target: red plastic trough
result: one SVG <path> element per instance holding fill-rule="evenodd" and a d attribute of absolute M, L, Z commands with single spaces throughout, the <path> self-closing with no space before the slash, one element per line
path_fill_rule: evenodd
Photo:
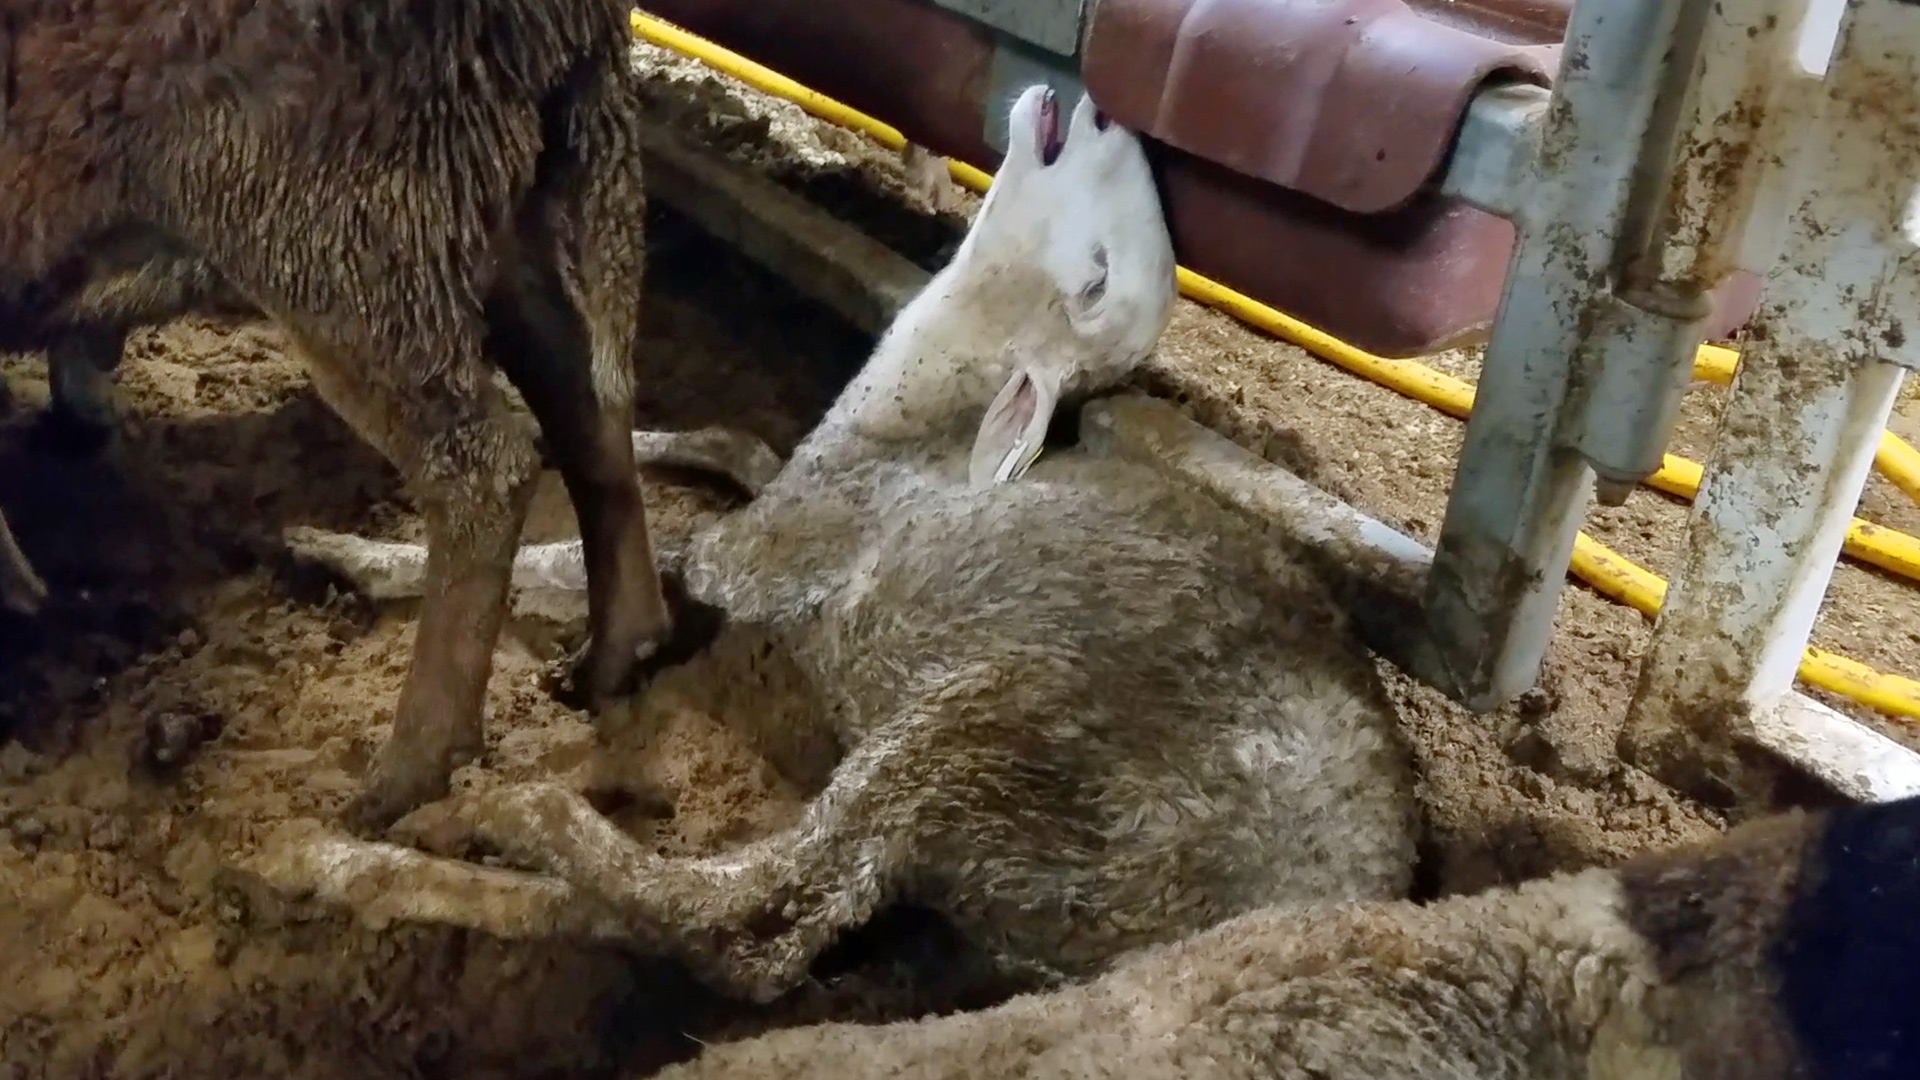
<path fill-rule="evenodd" d="M 1497 305 L 1514 234 L 1508 222 L 1436 192 L 1435 184 L 1467 103 L 1490 80 L 1551 81 L 1571 0 L 1095 0 L 1081 48 L 1081 74 L 1096 102 L 1122 122 L 1153 137 L 1177 249 L 1184 265 L 1369 350 L 1389 357 L 1418 355 L 1483 338 Z M 999 157 L 984 139 L 982 118 L 996 38 L 988 28 L 919 0 L 650 0 L 645 9 L 884 120 L 939 153 L 991 168 Z M 1758 279 L 1743 273 L 1721 287 L 1711 333 L 1718 337 L 1745 321 L 1758 295 Z"/>

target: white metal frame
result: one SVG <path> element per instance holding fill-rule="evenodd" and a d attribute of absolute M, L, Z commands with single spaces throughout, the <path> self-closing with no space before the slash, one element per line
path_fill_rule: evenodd
<path fill-rule="evenodd" d="M 1621 747 L 1624 757 L 1697 795 L 1731 804 L 1764 800 L 1778 770 L 1749 752 L 1757 743 L 1855 798 L 1912 794 L 1908 753 L 1793 691 L 1791 686 L 1905 368 L 1920 366 L 1920 305 L 1912 263 L 1920 170 L 1920 4 L 1910 0 L 1582 0 L 1573 11 L 1559 80 L 1544 106 L 1515 88 L 1480 95 L 1448 169 L 1448 189 L 1516 222 L 1520 237 L 1487 354 L 1426 595 L 1425 677 L 1476 709 L 1499 706 L 1536 681 L 1570 552 L 1597 474 L 1603 496 L 1614 502 L 1658 467 L 1699 340 L 1707 290 L 1739 266 L 1768 272 L 1763 300 L 1744 340 L 1743 356 L 1632 703 Z"/>
<path fill-rule="evenodd" d="M 1795 21 L 1795 62 L 1781 65 L 1783 76 L 1809 84 L 1789 114 L 1794 122 L 1773 146 L 1784 160 L 1780 201 L 1766 208 L 1786 224 L 1760 308 L 1747 335 L 1716 442 L 1633 701 L 1623 748 L 1629 757 L 1669 781 L 1734 801 L 1755 796 L 1738 744 L 1755 723 L 1776 723 L 1782 709 L 1804 710 L 1793 701 L 1792 684 L 1905 369 L 1920 366 L 1920 280 L 1916 280 L 1915 197 L 1920 190 L 1920 4 L 1898 0 L 1813 0 Z"/>

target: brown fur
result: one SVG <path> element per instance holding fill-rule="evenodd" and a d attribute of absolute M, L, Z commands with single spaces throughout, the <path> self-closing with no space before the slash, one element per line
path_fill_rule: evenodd
<path fill-rule="evenodd" d="M 444 793 L 451 768 L 481 751 L 481 700 L 504 607 L 509 567 L 538 463 L 531 434 L 509 415 L 489 379 L 490 365 L 506 371 L 541 422 L 573 497 L 590 553 L 593 646 L 585 660 L 592 689 L 609 694 L 669 631 L 630 450 L 630 352 L 637 322 L 642 210 L 626 5 L 608 0 L 204 0 L 186 7 L 157 0 L 69 0 L 8 4 L 0 43 L 0 296 L 20 296 L 48 282 L 85 290 L 89 255 L 108 239 L 164 237 L 281 325 L 308 359 L 315 388 L 361 435 L 388 455 L 424 505 L 433 555 L 412 666 L 389 739 L 356 812 L 375 823 Z"/>
<path fill-rule="evenodd" d="M 189 248 L 151 229 L 119 229 L 90 238 L 83 249 L 63 261 L 51 277 L 32 282 L 17 296 L 0 295 L 0 351 L 46 353 L 52 392 L 49 407 L 41 419 L 44 445 L 60 454 L 89 455 L 102 450 L 116 435 L 112 377 L 123 356 L 128 332 L 138 327 L 159 324 L 190 312 L 260 316 L 260 312 Z"/>
<path fill-rule="evenodd" d="M 1661 980 L 1675 991 L 1670 1014 L 1674 1026 L 1691 1034 L 1683 1054 L 1688 1080 L 1785 1080 L 1799 1075 L 1799 1053 L 1776 1001 L 1779 986 L 1769 963 L 1769 947 L 1778 940 L 1801 879 L 1804 850 L 1815 834 L 1810 818 L 1792 814 L 1751 823 L 1706 850 L 1685 850 L 1648 855 L 1622 868 L 1620 875 L 1628 923 L 1650 944 Z M 1745 1054 L 1734 1060 L 1724 1052 L 1725 1046 L 1741 1046 Z"/>

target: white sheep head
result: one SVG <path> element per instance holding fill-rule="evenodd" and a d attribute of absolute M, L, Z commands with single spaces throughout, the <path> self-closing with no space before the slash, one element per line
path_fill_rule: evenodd
<path fill-rule="evenodd" d="M 1096 392 L 1119 384 L 1150 354 L 1170 318 L 1176 291 L 1174 252 L 1151 170 L 1138 137 L 1101 114 L 1088 97 L 1081 98 L 1063 132 L 1058 98 L 1051 88 L 1036 85 L 1023 92 L 1011 108 L 1008 152 L 955 262 L 973 281 L 990 283 L 993 325 L 1008 327 L 1008 378 L 981 419 L 970 457 L 970 479 L 975 486 L 1018 479 L 1037 457 L 1056 406 L 1064 394 Z"/>

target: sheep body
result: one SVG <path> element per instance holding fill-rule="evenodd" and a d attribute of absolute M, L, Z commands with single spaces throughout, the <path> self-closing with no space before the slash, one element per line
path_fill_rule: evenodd
<path fill-rule="evenodd" d="M 532 434 L 509 414 L 489 378 L 497 366 L 519 387 L 549 438 L 585 529 L 594 639 L 584 663 L 596 694 L 610 693 L 668 634 L 670 621 L 655 573 L 627 433 L 642 251 L 637 116 L 625 5 L 607 0 L 275 0 L 212 0 L 183 7 L 154 0 L 76 0 L 10 5 L 0 25 L 0 297 L 53 286 L 57 304 L 85 291 L 102 244 L 159 241 L 179 248 L 171 271 L 191 279 L 198 259 L 226 290 L 279 323 L 307 361 L 316 391 L 361 435 L 388 455 L 424 506 L 434 556 L 413 659 L 389 740 L 354 812 L 377 824 L 445 791 L 451 768 L 481 752 L 481 698 L 504 609 L 510 561 L 538 465 Z M 143 280 L 138 260 L 118 267 L 122 282 Z"/>
<path fill-rule="evenodd" d="M 1269 909 L 1241 916 L 1179 944 L 1142 951 L 1093 983 L 1018 998 L 987 1011 L 885 1026 L 833 1025 L 788 1030 L 708 1050 L 692 1062 L 657 1073 L 658 1080 L 751 1076 L 758 1080 L 1119 1080 L 1644 1080 L 1891 1080 L 1912 1075 L 1920 1054 L 1920 937 L 1910 913 L 1920 900 L 1920 797 L 1891 804 L 1763 819 L 1708 844 L 1641 856 L 1613 870 L 1590 870 L 1422 906 L 1403 901 Z"/>
<path fill-rule="evenodd" d="M 761 1000 L 793 988 L 832 939 L 897 900 L 937 909 L 1024 974 L 1079 978 L 1134 948 L 1179 937 L 1261 904 L 1403 895 L 1410 883 L 1415 825 L 1408 757 L 1378 675 L 1319 583 L 1231 511 L 1137 466 L 1068 453 L 1046 458 L 1012 483 L 973 484 L 971 459 L 997 461 L 1034 450 L 1057 394 L 1116 383 L 1152 349 L 1174 302 L 1173 259 L 1150 173 L 1138 142 L 1081 105 L 1061 146 L 1039 89 L 1014 105 L 1016 144 L 956 257 L 899 316 L 833 409 L 752 503 L 694 538 L 682 553 L 688 594 L 727 615 L 706 680 L 726 691 L 798 669 L 815 708 L 773 730 L 757 716 L 733 717 L 804 758 L 827 742 L 841 755 L 796 827 L 710 859 L 662 860 L 618 831 L 575 794 L 550 785 L 506 786 L 460 796 L 402 826 L 444 836 L 449 812 L 514 860 L 553 872 L 620 913 L 643 947 L 679 957 L 717 988 Z M 307 549 L 376 591 L 404 577 L 405 547 L 309 537 Z M 552 575 L 554 549 L 526 549 L 522 563 Z"/>

